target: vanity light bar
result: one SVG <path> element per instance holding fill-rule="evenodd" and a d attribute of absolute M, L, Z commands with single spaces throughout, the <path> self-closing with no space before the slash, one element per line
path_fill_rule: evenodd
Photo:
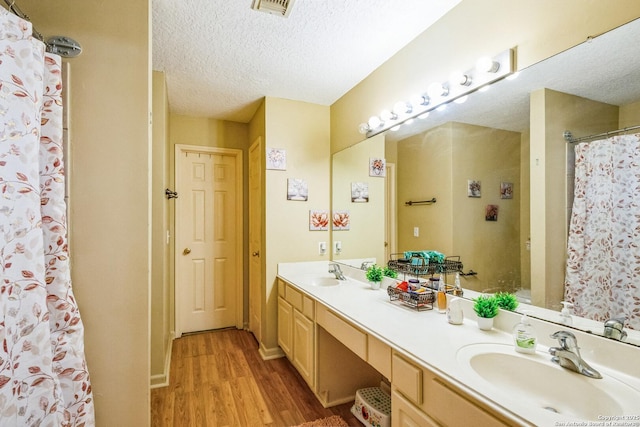
<path fill-rule="evenodd" d="M 427 92 L 419 96 L 419 103 L 414 100 L 408 102 L 400 101 L 395 104 L 393 110 L 385 110 L 378 116 L 373 116 L 366 122 L 359 125 L 359 132 L 365 134 L 367 138 L 377 135 L 390 129 L 397 128 L 406 122 L 415 118 L 421 116 L 455 101 L 513 74 L 515 69 L 514 50 L 508 49 L 491 58 L 487 57 L 480 59 L 475 67 L 463 73 L 453 73 L 449 80 L 443 83 L 435 82 L 430 85 Z M 397 108 L 404 105 L 408 108 Z"/>

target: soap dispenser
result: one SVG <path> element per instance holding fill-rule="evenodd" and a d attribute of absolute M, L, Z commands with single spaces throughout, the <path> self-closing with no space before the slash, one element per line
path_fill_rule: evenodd
<path fill-rule="evenodd" d="M 513 330 L 513 335 L 515 348 L 516 352 L 534 354 L 537 346 L 537 339 L 535 331 L 529 321 L 526 311 L 522 317 L 520 323 L 516 324 Z"/>
<path fill-rule="evenodd" d="M 563 306 L 563 307 L 560 314 L 560 323 L 570 326 L 572 325 L 572 318 L 569 309 L 573 307 L 573 304 L 570 303 L 565 301 L 560 302 Z"/>

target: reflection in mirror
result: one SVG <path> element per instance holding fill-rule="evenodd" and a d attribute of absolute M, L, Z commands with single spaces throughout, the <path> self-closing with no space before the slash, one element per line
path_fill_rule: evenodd
<path fill-rule="evenodd" d="M 636 20 L 521 71 L 517 79 L 497 82 L 487 93 L 474 93 L 465 104 L 451 106 L 444 111 L 434 111 L 424 120 L 417 120 L 395 132 L 387 132 L 382 143 L 387 163 L 394 165 L 398 180 L 386 194 L 386 206 L 352 213 L 352 230 L 341 235 L 333 232 L 333 240 L 368 241 L 356 250 L 345 252 L 335 260 L 373 258 L 385 264 L 392 254 L 418 250 L 436 250 L 450 256 L 460 256 L 464 272 L 475 271 L 476 275 L 462 276 L 462 285 L 470 292 L 465 297 L 478 292 L 510 291 L 535 306 L 535 315 L 558 323 L 564 291 L 568 228 L 573 196 L 573 145 L 565 142 L 563 132 L 568 129 L 577 137 L 611 131 L 640 124 L 640 85 L 632 83 L 640 81 L 640 46 L 634 40 L 640 40 L 640 20 Z M 357 168 L 344 160 L 345 152 L 334 154 L 333 175 L 333 209 L 345 204 L 338 194 L 351 184 L 340 179 L 342 171 Z M 604 322 L 574 317 L 573 326 L 600 334 L 604 332 Z M 368 222 L 378 217 L 378 226 L 355 229 L 364 214 Z M 436 198 L 436 204 L 407 206 L 404 202 Z M 480 181 L 480 197 L 469 189 L 470 181 Z M 347 150 L 367 150 L 371 140 L 366 140 Z M 385 207 L 398 216 L 390 225 L 385 219 L 391 217 Z M 640 343 L 633 330 L 626 342 Z M 384 233 L 392 234 L 395 226 L 397 242 Z"/>

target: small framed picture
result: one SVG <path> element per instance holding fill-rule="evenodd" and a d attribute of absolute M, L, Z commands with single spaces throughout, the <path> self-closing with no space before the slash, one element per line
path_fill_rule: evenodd
<path fill-rule="evenodd" d="M 274 148 L 267 148 L 266 153 L 266 169 L 275 170 L 286 170 L 286 150 L 282 149 Z"/>
<path fill-rule="evenodd" d="M 287 200 L 298 201 L 308 201 L 308 186 L 306 180 L 300 179 L 291 178 L 287 180 Z"/>
<path fill-rule="evenodd" d="M 332 222 L 333 226 L 333 230 L 349 230 L 350 226 L 350 215 L 349 211 L 345 210 L 346 211 L 334 211 L 333 213 Z"/>
<path fill-rule="evenodd" d="M 309 210 L 309 231 L 327 231 L 329 227 L 329 212 L 326 210 Z"/>
<path fill-rule="evenodd" d="M 472 197 L 477 198 L 481 197 L 481 181 L 477 180 L 468 180 L 468 186 L 467 193 L 468 197 Z"/>
<path fill-rule="evenodd" d="M 500 185 L 500 195 L 501 199 L 512 199 L 513 197 L 513 183 L 507 182 L 502 182 Z"/>
<path fill-rule="evenodd" d="M 485 211 L 485 220 L 488 221 L 497 221 L 498 219 L 498 212 L 499 206 L 497 205 L 487 205 Z"/>
<path fill-rule="evenodd" d="M 369 167 L 369 175 L 376 177 L 385 177 L 386 171 L 386 166 L 385 168 L 386 163 L 385 159 L 381 158 L 370 158 Z"/>
<path fill-rule="evenodd" d="M 352 182 L 351 185 L 351 201 L 355 203 L 367 203 L 369 200 L 368 183 L 360 182 Z"/>

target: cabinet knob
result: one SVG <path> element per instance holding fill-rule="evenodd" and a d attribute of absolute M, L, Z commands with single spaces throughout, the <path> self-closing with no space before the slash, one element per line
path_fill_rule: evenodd
<path fill-rule="evenodd" d="M 254 251 L 253 253 L 252 251 L 252 256 L 257 257 L 259 257 L 259 251 Z"/>

